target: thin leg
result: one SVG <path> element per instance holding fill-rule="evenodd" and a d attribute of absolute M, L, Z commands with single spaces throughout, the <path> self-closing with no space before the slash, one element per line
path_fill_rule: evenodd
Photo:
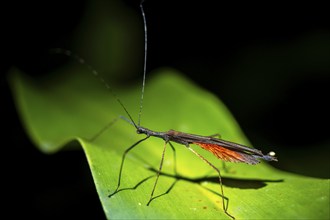
<path fill-rule="evenodd" d="M 224 197 L 223 186 L 221 177 L 220 170 L 218 169 L 211 163 L 201 155 L 194 150 L 188 145 L 185 146 L 201 159 L 215 170 L 217 171 L 219 178 L 219 182 L 221 190 L 222 198 L 222 202 L 224 211 L 227 215 L 233 219 L 235 219 L 236 218 L 227 212 L 228 205 L 228 201 L 227 204 L 227 208 L 225 205 L 225 201 Z"/>
<path fill-rule="evenodd" d="M 87 139 L 92 142 L 96 140 L 94 139 L 96 139 L 102 134 L 110 127 L 120 118 L 118 117 L 117 117 L 114 119 L 100 130 L 93 136 L 91 138 Z"/>
<path fill-rule="evenodd" d="M 122 171 L 126 155 L 127 155 L 127 153 L 140 143 L 149 138 L 151 136 L 146 136 L 146 137 L 138 141 L 130 147 L 127 149 L 125 151 L 122 157 L 122 159 L 119 173 L 118 182 L 116 190 L 111 194 L 107 197 L 110 197 L 114 195 L 114 194 L 118 192 L 120 186 L 121 180 Z"/>
<path fill-rule="evenodd" d="M 174 175 L 177 175 L 177 171 L 176 156 L 176 151 L 174 147 L 171 142 L 169 142 L 171 149 L 172 147 L 173 153 L 173 157 L 174 163 L 173 161 L 174 165 L 174 169 L 173 167 L 174 171 Z"/>
<path fill-rule="evenodd" d="M 134 126 L 134 124 L 128 119 L 123 116 L 119 115 L 121 116 L 119 116 L 115 118 L 109 123 L 96 133 L 94 136 L 89 139 L 89 141 L 93 142 L 96 139 L 102 134 L 117 121 L 119 118 L 124 120 Z"/>
<path fill-rule="evenodd" d="M 158 181 L 162 168 L 165 154 L 167 143 L 165 140 L 164 148 L 162 154 L 161 160 L 158 172 L 157 173 L 156 179 L 154 185 L 153 189 L 152 190 L 150 198 L 147 204 L 148 207 L 150 203 L 153 199 L 153 195 Z"/>

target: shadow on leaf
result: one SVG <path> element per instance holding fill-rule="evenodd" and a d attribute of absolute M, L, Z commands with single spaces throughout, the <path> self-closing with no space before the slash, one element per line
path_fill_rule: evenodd
<path fill-rule="evenodd" d="M 242 179 L 226 177 L 222 177 L 222 182 L 225 186 L 234 188 L 247 189 L 259 189 L 265 187 L 269 183 L 280 183 L 284 181 L 283 179 L 276 180 L 262 179 Z M 178 181 L 182 180 L 194 183 L 197 183 L 204 188 L 217 195 L 223 197 L 221 194 L 202 185 L 203 182 L 219 183 L 219 177 L 217 176 L 208 177 L 194 178 L 190 178 L 182 176 L 178 174 L 173 175 L 168 173 L 161 172 L 160 175 L 170 177 L 176 179 L 171 185 L 166 192 L 163 193 L 152 198 L 151 201 L 156 199 L 169 193 L 173 189 L 175 185 Z M 122 191 L 129 190 L 134 190 L 138 188 L 142 184 L 151 178 L 156 176 L 156 174 L 147 177 L 138 182 L 134 187 L 123 188 L 116 191 L 108 196 L 109 198 L 118 193 Z M 159 171 L 149 166 L 148 170 L 156 173 Z M 228 201 L 228 197 L 223 198 Z"/>

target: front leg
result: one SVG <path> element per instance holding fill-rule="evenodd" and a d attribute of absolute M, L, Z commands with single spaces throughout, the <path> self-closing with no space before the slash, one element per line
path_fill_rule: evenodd
<path fill-rule="evenodd" d="M 153 189 L 152 190 L 149 201 L 148 201 L 147 205 L 148 207 L 151 202 L 155 197 L 153 197 L 154 192 L 156 188 L 156 186 L 158 182 L 159 177 L 161 172 L 164 160 L 165 153 L 167 144 L 166 140 L 164 146 L 164 148 L 162 154 L 160 165 L 158 170 L 156 178 Z"/>

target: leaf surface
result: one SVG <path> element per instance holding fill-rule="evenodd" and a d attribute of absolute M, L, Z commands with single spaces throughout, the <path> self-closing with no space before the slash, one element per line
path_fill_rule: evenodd
<path fill-rule="evenodd" d="M 173 168 L 174 164 L 173 154 L 169 146 L 166 152 L 163 173 L 158 182 L 155 195 L 161 195 L 146 206 L 152 189 L 164 145 L 164 141 L 152 137 L 138 145 L 128 155 L 124 166 L 121 189 L 126 189 L 119 192 L 110 198 L 108 197 L 116 188 L 121 160 L 124 151 L 133 144 L 144 137 L 135 133 L 135 128 L 124 120 L 119 119 L 94 141 L 89 141 L 97 132 L 120 115 L 127 116 L 121 107 L 107 90 L 87 73 L 82 73 L 77 68 L 68 68 L 49 79 L 39 83 L 30 79 L 15 68 L 10 72 L 10 80 L 19 113 L 27 132 L 38 148 L 45 153 L 54 153 L 66 146 L 74 146 L 77 141 L 85 152 L 104 211 L 108 219 L 197 219 L 230 219 L 223 211 L 218 178 L 215 171 L 183 146 L 175 144 L 177 156 L 177 167 L 178 175 L 174 174 Z M 222 170 L 225 197 L 229 199 L 228 212 L 239 219 L 329 219 L 329 180 L 312 178 L 276 170 L 264 162 L 255 166 L 243 164 L 227 163 L 225 170 L 222 163 L 211 154 L 193 146 L 199 152 Z M 152 79 L 148 78 L 141 121 L 141 125 L 156 131 L 165 131 L 172 129 L 184 132 L 205 135 L 220 133 L 222 138 L 250 146 L 247 139 L 224 104 L 211 94 L 201 89 L 172 69 L 163 69 L 158 71 Z M 130 87 L 121 85 L 113 88 L 137 123 L 138 108 L 140 101 L 140 85 Z"/>

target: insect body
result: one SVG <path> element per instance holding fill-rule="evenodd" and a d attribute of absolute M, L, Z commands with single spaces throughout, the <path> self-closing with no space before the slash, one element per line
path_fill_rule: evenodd
<path fill-rule="evenodd" d="M 232 162 L 240 162 L 254 165 L 260 162 L 259 159 L 262 159 L 268 161 L 277 161 L 277 159 L 274 152 L 269 152 L 266 156 L 259 150 L 247 147 L 243 145 L 228 141 L 216 138 L 212 136 L 204 136 L 186 133 L 173 130 L 170 130 L 166 132 L 159 132 L 153 131 L 149 129 L 135 124 L 128 112 L 126 111 L 131 120 L 132 124 L 136 127 L 137 134 L 144 134 L 147 136 L 134 144 L 124 152 L 120 168 L 119 175 L 118 184 L 116 189 L 109 197 L 115 194 L 119 191 L 121 177 L 123 166 L 127 153 L 136 146 L 147 139 L 152 136 L 163 139 L 165 143 L 160 164 L 154 186 L 147 205 L 153 200 L 153 196 L 158 180 L 159 176 L 161 172 L 167 143 L 173 142 L 184 145 L 196 155 L 218 172 L 219 181 L 222 197 L 222 202 L 225 213 L 229 216 L 234 219 L 234 216 L 228 213 L 225 205 L 223 189 L 221 175 L 220 170 L 205 158 L 190 147 L 190 144 L 195 144 L 212 153 L 217 157 L 222 160 Z"/>
<path fill-rule="evenodd" d="M 137 130 L 137 134 L 144 134 L 148 137 L 152 136 L 156 137 L 161 138 L 166 142 L 172 141 L 177 143 L 182 144 L 188 147 L 190 144 L 194 144 L 198 145 L 204 149 L 211 152 L 220 159 L 231 162 L 241 162 L 253 165 L 259 163 L 259 159 L 263 159 L 269 161 L 278 161 L 275 157 L 275 152 L 270 152 L 269 154 L 265 155 L 259 150 L 247 147 L 243 145 L 209 136 L 204 136 L 186 133 L 173 130 L 170 130 L 166 132 L 156 132 L 138 125 Z"/>

